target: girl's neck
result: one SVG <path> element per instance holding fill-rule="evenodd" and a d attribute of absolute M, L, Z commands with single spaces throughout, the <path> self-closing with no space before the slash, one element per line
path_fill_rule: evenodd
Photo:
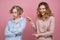
<path fill-rule="evenodd" d="M 13 20 L 16 20 L 20 18 L 22 16 L 18 16 L 18 17 L 13 18 Z"/>
<path fill-rule="evenodd" d="M 21 17 L 22 16 L 18 17 L 13 19 L 15 23 L 18 23 Z"/>

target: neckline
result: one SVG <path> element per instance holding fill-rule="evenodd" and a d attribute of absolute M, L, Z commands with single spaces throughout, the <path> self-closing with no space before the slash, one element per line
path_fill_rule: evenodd
<path fill-rule="evenodd" d="M 22 18 L 23 17 L 20 17 L 18 22 L 15 22 L 12 18 L 12 22 L 16 24 L 18 24 Z"/>

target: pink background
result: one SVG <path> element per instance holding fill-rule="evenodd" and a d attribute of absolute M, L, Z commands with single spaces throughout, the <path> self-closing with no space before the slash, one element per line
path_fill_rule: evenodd
<path fill-rule="evenodd" d="M 60 0 L 0 0 L 0 40 L 4 40 L 5 39 L 4 32 L 5 27 L 7 23 L 7 22 L 11 17 L 9 13 L 9 11 L 13 5 L 17 5 L 21 6 L 24 10 L 23 16 L 25 17 L 28 16 L 32 18 L 35 23 L 36 10 L 39 3 L 43 1 L 48 3 L 50 7 L 50 8 L 54 14 L 56 20 L 55 23 L 56 25 L 55 26 L 54 39 L 55 40 L 60 40 L 60 34 L 59 36 L 60 32 L 60 26 L 59 28 L 60 24 L 59 26 L 60 22 L 60 18 L 59 17 L 60 13 L 60 9 L 59 11 L 60 7 L 59 9 L 60 5 Z M 27 22 L 27 25 L 23 33 L 23 40 L 36 40 L 36 38 L 33 38 L 35 37 L 31 35 L 34 33 L 35 33 L 33 29 L 32 29 L 30 24 Z"/>

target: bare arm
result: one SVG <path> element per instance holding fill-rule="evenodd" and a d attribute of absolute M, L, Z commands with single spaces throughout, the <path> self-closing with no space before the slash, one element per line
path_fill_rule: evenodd
<path fill-rule="evenodd" d="M 32 27 L 35 31 L 37 30 L 36 26 L 31 20 L 30 23 Z"/>
<path fill-rule="evenodd" d="M 36 29 L 37 29 L 35 24 L 34 23 L 31 19 L 32 18 L 27 17 L 27 19 L 30 23 L 33 29 L 36 31 Z"/>

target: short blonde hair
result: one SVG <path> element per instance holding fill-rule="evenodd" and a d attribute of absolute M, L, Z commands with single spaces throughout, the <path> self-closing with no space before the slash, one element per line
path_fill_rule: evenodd
<path fill-rule="evenodd" d="M 23 8 L 22 8 L 19 6 L 15 6 L 17 5 L 13 6 L 10 10 L 10 13 L 13 13 L 13 9 L 15 9 L 16 7 L 17 13 L 19 13 L 20 16 L 22 12 L 23 14 Z"/>

